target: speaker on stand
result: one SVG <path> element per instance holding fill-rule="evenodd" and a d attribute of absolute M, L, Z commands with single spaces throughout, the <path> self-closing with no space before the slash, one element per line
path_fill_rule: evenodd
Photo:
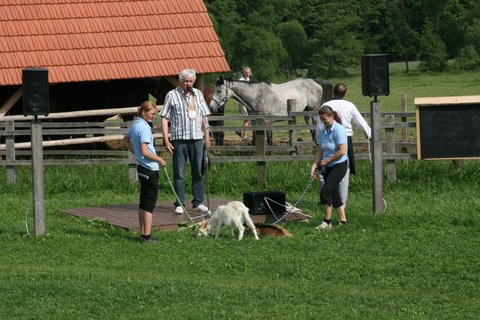
<path fill-rule="evenodd" d="M 35 234 L 36 236 L 45 235 L 45 197 L 43 171 L 43 138 L 41 121 L 38 121 L 38 115 L 49 115 L 48 69 L 42 68 L 26 68 L 22 70 L 23 101 L 23 112 L 24 116 L 33 115 L 34 119 L 31 124 L 31 148 L 32 170 L 32 181 L 33 199 Z"/>
<path fill-rule="evenodd" d="M 387 54 L 366 54 L 361 57 L 362 77 L 362 92 L 364 96 L 373 96 L 374 100 L 371 104 L 371 110 L 370 114 L 371 120 L 372 146 L 371 150 L 372 162 L 372 193 L 373 209 L 374 213 L 380 213 L 384 212 L 383 195 L 383 181 L 382 158 L 382 118 L 381 105 L 376 96 L 387 95 L 390 93 L 389 82 L 389 59 Z"/>
<path fill-rule="evenodd" d="M 383 95 L 384 96 L 389 95 L 389 59 L 388 54 L 364 54 L 361 59 L 362 79 L 362 94 L 365 96 L 374 96 L 374 97 Z"/>
<path fill-rule="evenodd" d="M 22 70 L 23 100 L 23 113 L 25 116 L 30 115 L 38 116 L 39 115 L 49 115 L 49 101 L 48 78 L 48 69 L 44 68 L 26 68 Z"/>

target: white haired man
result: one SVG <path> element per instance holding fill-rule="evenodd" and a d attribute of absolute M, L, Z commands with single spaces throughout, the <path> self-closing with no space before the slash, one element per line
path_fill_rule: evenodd
<path fill-rule="evenodd" d="M 205 140 L 206 148 L 210 147 L 208 116 L 210 112 L 201 91 L 193 87 L 196 77 L 196 72 L 192 69 L 184 69 L 179 74 L 179 78 L 180 86 L 168 92 L 165 98 L 164 106 L 160 113 L 162 120 L 162 131 L 165 147 L 169 153 L 173 155 L 173 176 L 174 188 L 180 202 L 175 201 L 175 214 L 182 214 L 185 200 L 185 173 L 187 162 L 190 161 L 192 181 L 192 206 L 194 211 L 206 213 L 209 209 L 202 203 L 204 199 L 204 186 L 202 170 L 203 150 L 203 144 Z M 171 135 L 170 140 L 168 134 L 168 121 L 171 125 Z"/>

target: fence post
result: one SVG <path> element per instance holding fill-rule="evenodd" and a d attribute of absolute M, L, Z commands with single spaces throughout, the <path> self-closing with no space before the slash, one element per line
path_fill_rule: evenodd
<path fill-rule="evenodd" d="M 405 93 L 401 93 L 401 112 L 405 113 L 406 111 L 407 113 L 407 98 Z M 408 141 L 408 127 L 407 129 L 406 127 L 401 129 L 402 140 L 402 143 L 407 143 Z M 401 153 L 408 153 L 408 148 L 404 145 L 401 149 Z M 401 116 L 401 120 L 402 124 L 407 122 L 407 117 L 406 117 Z M 408 159 L 404 159 L 406 160 L 403 160 L 404 164 L 408 164 Z"/>
<path fill-rule="evenodd" d="M 387 126 L 392 124 L 392 127 L 388 127 L 385 129 L 386 133 L 386 148 L 387 154 L 393 156 L 395 152 L 394 127 L 393 126 L 395 119 L 394 115 L 386 115 L 386 122 Z M 396 176 L 395 159 L 386 159 L 387 167 L 387 180 L 390 182 L 396 182 Z"/>
<path fill-rule="evenodd" d="M 15 139 L 14 134 L 10 134 L 12 135 L 7 135 L 5 139 L 6 147 L 6 160 L 9 161 L 15 161 Z M 6 167 L 7 179 L 7 184 L 15 184 L 16 182 L 16 172 L 15 165 L 7 165 Z M 14 122 L 13 120 L 8 120 L 5 127 L 6 131 L 10 131 L 13 132 L 15 127 Z"/>
<path fill-rule="evenodd" d="M 256 156 L 265 156 L 265 130 L 255 130 L 255 136 Z M 257 161 L 257 185 L 264 185 L 266 182 L 266 165 L 265 161 Z M 257 118 L 255 122 L 255 126 L 265 126 L 265 118 Z"/>
<path fill-rule="evenodd" d="M 133 155 L 127 148 L 127 153 L 129 161 L 128 166 L 128 175 L 130 184 L 131 184 L 135 183 L 138 179 L 137 172 L 137 165 L 135 157 L 134 153 Z M 132 121 L 129 121 L 127 124 L 127 128 L 130 128 Z"/>
<path fill-rule="evenodd" d="M 289 144 L 291 148 L 295 142 L 297 141 L 297 137 L 296 133 L 297 133 L 295 129 L 291 129 L 293 130 L 289 130 Z M 289 117 L 291 112 L 295 104 L 295 99 L 288 99 L 287 102 L 287 111 Z M 294 115 L 291 120 L 289 118 L 288 123 L 289 127 L 294 128 L 295 128 L 296 124 L 296 118 Z M 297 155 L 299 154 L 297 145 L 294 151 L 291 152 L 292 155 Z"/>

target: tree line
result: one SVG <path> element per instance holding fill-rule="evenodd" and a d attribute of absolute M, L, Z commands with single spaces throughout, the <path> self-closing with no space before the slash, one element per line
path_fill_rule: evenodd
<path fill-rule="evenodd" d="M 320 77 L 324 78 L 348 76 L 351 69 L 360 66 L 360 55 L 371 53 L 388 53 L 391 61 L 405 62 L 405 72 L 409 71 L 409 61 L 420 61 L 419 70 L 440 72 L 451 69 L 472 70 L 480 70 L 480 1 L 476 0 L 205 0 L 211 18 L 227 59 L 233 71 L 239 70 L 246 65 L 251 66 L 254 71 L 254 78 L 265 81 L 288 78 L 300 74 L 314 78 Z"/>

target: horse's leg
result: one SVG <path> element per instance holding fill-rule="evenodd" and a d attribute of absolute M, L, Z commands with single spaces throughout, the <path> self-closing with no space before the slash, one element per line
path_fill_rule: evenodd
<path fill-rule="evenodd" d="M 215 141 L 215 145 L 218 146 L 223 146 L 224 144 L 224 131 L 217 131 L 212 133 Z M 224 120 L 216 120 L 214 121 L 210 121 L 210 124 L 220 128 L 223 128 L 224 124 Z"/>
<path fill-rule="evenodd" d="M 256 132 L 254 129 L 252 132 L 252 138 L 251 145 L 254 146 L 256 145 L 257 135 L 256 136 Z M 252 120 L 251 123 L 252 126 L 255 126 L 256 125 L 256 121 L 254 120 Z"/>
<path fill-rule="evenodd" d="M 215 132 L 214 135 L 215 145 L 218 146 L 223 146 L 224 144 L 224 133 L 222 132 Z"/>
<path fill-rule="evenodd" d="M 218 136 L 218 140 L 219 146 L 223 146 L 224 144 L 224 131 L 220 131 L 222 132 L 217 132 Z M 224 125 L 224 120 L 220 120 L 222 121 L 218 121 L 220 122 L 220 125 L 223 129 Z"/>
<path fill-rule="evenodd" d="M 266 132 L 267 138 L 267 144 L 270 146 L 274 145 L 273 144 L 273 135 L 271 130 L 270 130 Z"/>
<path fill-rule="evenodd" d="M 212 133 L 215 141 L 215 145 L 218 146 L 223 146 L 224 144 L 224 131 L 217 131 Z M 210 121 L 210 124 L 220 127 L 224 128 L 224 120 L 213 120 L 215 121 Z M 214 115 L 224 116 L 224 108 L 222 108 Z"/>
<path fill-rule="evenodd" d="M 266 132 L 267 144 L 270 146 L 274 145 L 273 144 L 273 134 L 271 130 L 267 130 Z M 271 121 L 265 121 L 265 125 L 272 125 L 273 122 Z"/>
<path fill-rule="evenodd" d="M 311 123 L 316 125 L 316 117 L 306 116 L 304 118 L 306 124 L 310 124 L 310 120 L 311 122 Z M 313 142 L 314 141 L 316 140 L 316 135 L 315 128 L 314 130 L 310 130 Z"/>

